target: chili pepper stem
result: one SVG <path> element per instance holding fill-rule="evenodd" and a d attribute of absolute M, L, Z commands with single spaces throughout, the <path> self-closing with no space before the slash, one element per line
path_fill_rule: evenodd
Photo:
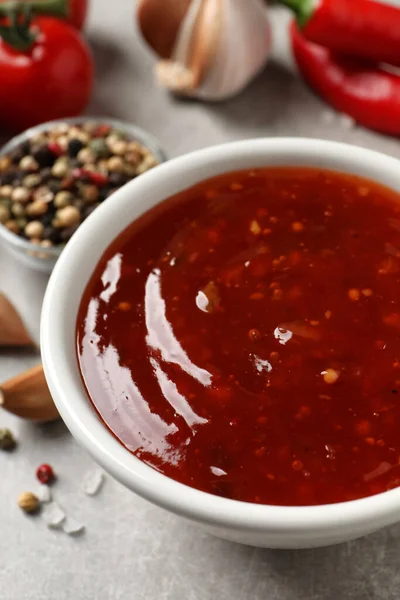
<path fill-rule="evenodd" d="M 315 8 L 315 0 L 278 0 L 278 3 L 283 5 L 287 7 L 295 13 L 296 19 L 300 27 L 304 27 L 312 15 Z"/>
<path fill-rule="evenodd" d="M 68 16 L 68 0 L 29 0 L 28 3 L 17 3 L 12 1 L 3 3 L 0 3 L 0 17 L 8 17 L 12 11 L 19 7 L 23 8 L 27 4 L 32 11 L 33 15 L 43 14 L 56 16 L 64 18 Z"/>

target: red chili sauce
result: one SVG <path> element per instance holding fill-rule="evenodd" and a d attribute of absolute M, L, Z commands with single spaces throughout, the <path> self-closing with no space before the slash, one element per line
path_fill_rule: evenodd
<path fill-rule="evenodd" d="M 102 420 L 119 440 L 142 461 L 175 480 L 216 495 L 249 502 L 279 505 L 310 505 L 345 501 L 372 495 L 400 485 L 400 196 L 376 183 L 339 173 L 307 168 L 278 168 L 236 172 L 210 179 L 161 203 L 128 227 L 105 252 L 84 293 L 77 322 L 77 345 L 80 367 L 88 393 Z"/>

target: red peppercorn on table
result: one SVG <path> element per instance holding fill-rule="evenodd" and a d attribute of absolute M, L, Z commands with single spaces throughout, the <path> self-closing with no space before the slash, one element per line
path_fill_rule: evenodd
<path fill-rule="evenodd" d="M 292 553 L 242 547 L 197 533 L 195 528 L 145 502 L 107 477 L 98 497 L 90 498 L 82 492 L 83 478 L 96 467 L 84 450 L 77 445 L 61 422 L 38 427 L 6 414 L 0 408 L 0 428 L 10 428 L 19 444 L 13 453 L 0 452 L 0 579 L 3 596 L 9 600 L 118 600 L 122 599 L 147 600 L 225 600 L 232 598 L 239 600 L 384 600 L 398 597 L 398 541 L 400 525 L 347 545 Z M 257 136 L 310 136 L 345 141 L 383 151 L 400 158 L 400 146 L 397 139 L 382 136 L 352 124 L 350 120 L 335 112 L 316 96 L 298 76 L 291 55 L 288 33 L 289 13 L 283 9 L 272 9 L 275 38 L 274 59 L 263 74 L 240 96 L 225 104 L 210 105 L 177 102 L 154 86 L 150 75 L 153 63 L 132 26 L 132 0 L 94 0 L 87 26 L 98 67 L 96 90 L 88 114 L 107 115 L 134 122 L 157 136 L 170 156 L 215 143 Z M 12 299 L 37 342 L 40 308 L 47 277 L 18 264 L 0 247 L 0 290 Z M 35 471 L 42 465 L 50 465 L 57 477 L 49 489 L 67 514 L 85 525 L 86 531 L 76 538 L 48 528 L 40 516 L 25 515 L 17 506 L 18 495 L 28 491 L 36 493 L 39 485 Z M 0 352 L 0 382 L 38 362 L 37 353 Z"/>

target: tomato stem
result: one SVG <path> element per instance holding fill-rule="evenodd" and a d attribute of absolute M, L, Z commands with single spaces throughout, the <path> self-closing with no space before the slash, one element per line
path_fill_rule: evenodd
<path fill-rule="evenodd" d="M 34 43 L 36 38 L 36 32 L 32 31 L 30 27 L 32 14 L 31 8 L 28 6 L 21 8 L 16 5 L 8 9 L 7 17 L 9 22 L 6 24 L 0 24 L 0 38 L 2 38 L 5 43 L 17 50 L 24 52 L 28 51 Z"/>
<path fill-rule="evenodd" d="M 29 7 L 34 15 L 45 14 L 65 18 L 68 16 L 68 0 L 30 0 L 27 2 L 17 2 L 9 1 L 11 2 L 0 3 L 0 17 L 9 17 L 11 12 L 17 11 L 20 12 L 24 8 Z"/>

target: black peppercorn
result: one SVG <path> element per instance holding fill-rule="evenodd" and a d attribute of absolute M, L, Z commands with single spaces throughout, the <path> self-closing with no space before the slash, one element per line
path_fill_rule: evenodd
<path fill-rule="evenodd" d="M 41 217 L 41 221 L 45 227 L 46 228 L 50 226 L 54 217 L 55 212 L 52 205 L 51 207 L 50 205 L 50 210 Z"/>
<path fill-rule="evenodd" d="M 23 155 L 29 155 L 30 153 L 30 142 L 31 141 L 27 140 L 23 142 L 22 143 L 20 147 L 22 149 Z"/>
<path fill-rule="evenodd" d="M 14 187 L 18 187 L 22 185 L 23 180 L 26 174 L 25 172 L 21 171 L 17 170 L 19 171 L 14 171 L 13 175 L 12 184 Z"/>
<path fill-rule="evenodd" d="M 60 231 L 52 226 L 49 226 L 44 229 L 42 238 L 45 239 L 49 240 L 55 245 L 59 244 L 61 240 Z M 42 221 L 43 223 L 43 218 Z"/>
<path fill-rule="evenodd" d="M 78 228 L 79 226 L 79 222 L 78 224 L 70 227 L 63 228 L 60 233 L 60 237 L 63 242 L 67 242 L 72 236 Z"/>
<path fill-rule="evenodd" d="M 47 186 L 53 194 L 56 194 L 60 189 L 60 181 L 56 179 L 51 179 L 47 181 Z"/>
<path fill-rule="evenodd" d="M 46 146 L 41 146 L 32 151 L 32 155 L 41 167 L 52 167 L 56 159 L 56 155 Z"/>
<path fill-rule="evenodd" d="M 52 178 L 51 168 L 49 167 L 44 167 L 40 172 L 40 178 L 41 176 L 42 183 L 47 183 L 48 180 Z"/>
<path fill-rule="evenodd" d="M 119 187 L 125 184 L 131 178 L 124 173 L 118 172 L 111 172 L 109 176 L 109 181 L 111 186 L 115 187 Z"/>
<path fill-rule="evenodd" d="M 20 146 L 18 147 L 9 154 L 10 158 L 13 163 L 13 164 L 18 165 L 20 161 L 24 156 L 25 154 L 23 148 Z"/>
<path fill-rule="evenodd" d="M 99 189 L 99 197 L 100 201 L 104 201 L 110 194 L 114 189 L 113 187 L 107 186 L 103 186 L 103 187 Z"/>
<path fill-rule="evenodd" d="M 81 140 L 77 139 L 71 139 L 68 144 L 68 154 L 71 158 L 75 158 L 79 152 L 84 146 L 83 142 Z"/>
<path fill-rule="evenodd" d="M 10 170 L 0 175 L 0 184 L 1 186 L 5 185 L 9 185 L 12 184 L 14 177 L 14 172 Z"/>
<path fill-rule="evenodd" d="M 83 209 L 83 218 L 85 219 L 101 204 L 99 203 L 94 203 L 96 204 L 86 205 Z"/>

